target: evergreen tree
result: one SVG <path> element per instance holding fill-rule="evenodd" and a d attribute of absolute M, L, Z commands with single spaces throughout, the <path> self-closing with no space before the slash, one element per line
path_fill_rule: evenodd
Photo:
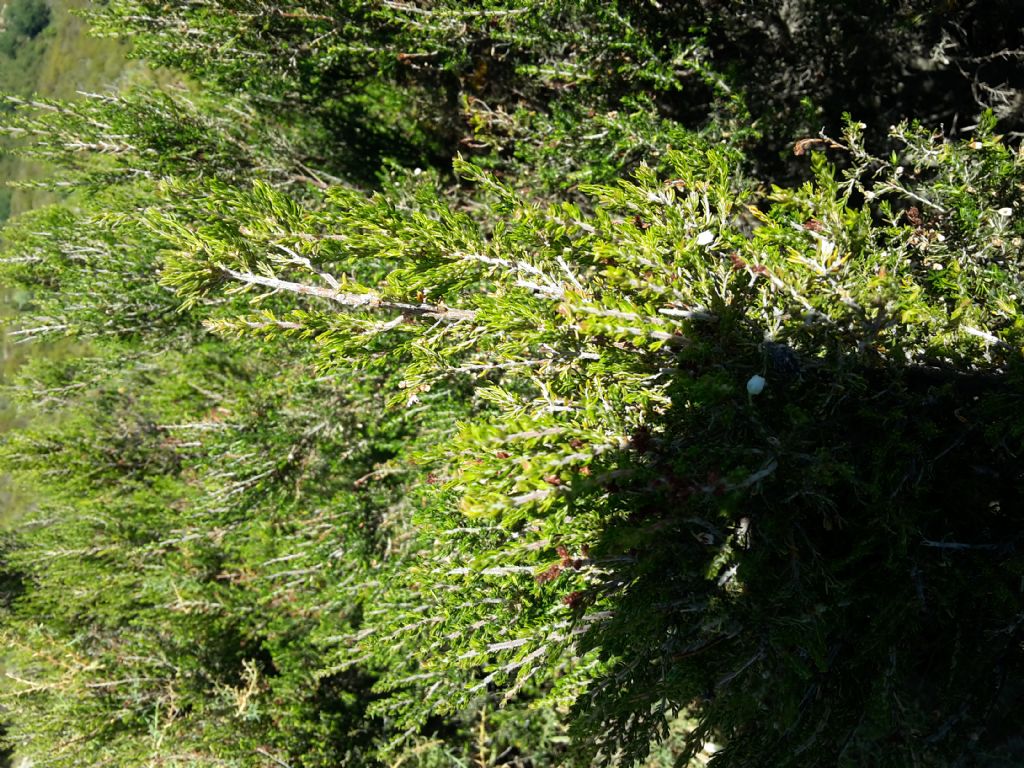
<path fill-rule="evenodd" d="M 987 89 L 990 60 L 1019 75 L 1012 31 L 967 43 L 983 11 L 945 6 L 917 13 L 879 2 L 865 15 L 821 1 L 793 5 L 784 15 L 757 3 L 372 3 L 292 5 L 207 0 L 183 5 L 113 0 L 90 11 L 100 33 L 133 34 L 139 56 L 192 73 L 199 93 L 139 91 L 66 103 L 12 100 L 6 127 L 22 152 L 60 167 L 51 183 L 74 191 L 65 204 L 21 217 L 4 230 L 3 281 L 20 289 L 14 340 L 68 344 L 62 359 L 35 359 L 17 372 L 9 392 L 38 416 L 3 438 L 0 465 L 38 500 L 4 541 L 7 738 L 21 753 L 57 765 L 583 765 L 704 762 L 719 766 L 1009 766 L 1020 759 L 1018 712 L 1024 662 L 1021 613 L 1022 271 L 1024 157 L 1013 135 L 1015 80 Z M 976 86 L 935 102 L 931 123 L 960 108 L 980 116 L 965 140 L 903 121 L 882 137 L 878 122 L 921 105 L 897 87 L 908 66 L 935 73 Z M 874 90 L 853 100 L 865 73 L 851 52 L 868 35 L 886 49 Z M 830 135 L 801 133 L 820 113 L 855 107 L 865 116 Z M 781 65 L 769 73 L 753 39 L 774 40 Z M 819 87 L 802 78 L 834 57 Z M 817 37 L 811 22 L 837 27 Z"/>

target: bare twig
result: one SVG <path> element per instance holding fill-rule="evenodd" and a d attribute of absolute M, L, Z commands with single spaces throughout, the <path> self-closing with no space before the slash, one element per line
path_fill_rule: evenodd
<path fill-rule="evenodd" d="M 450 308 L 440 304 L 416 304 L 392 301 L 384 299 L 376 292 L 351 293 L 263 276 L 222 267 L 224 274 L 240 282 L 250 285 L 260 285 L 274 290 L 319 297 L 341 305 L 349 309 L 386 310 L 395 310 L 408 317 L 421 317 L 453 322 L 474 319 L 476 315 L 475 311 Z"/>

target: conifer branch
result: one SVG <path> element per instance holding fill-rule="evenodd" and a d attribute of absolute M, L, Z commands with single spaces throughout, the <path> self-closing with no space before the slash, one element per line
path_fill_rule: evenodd
<path fill-rule="evenodd" d="M 222 273 L 246 285 L 257 285 L 270 288 L 274 291 L 283 291 L 301 295 L 307 295 L 322 298 L 340 305 L 348 309 L 369 310 L 394 310 L 409 318 L 426 318 L 448 322 L 471 321 L 477 316 L 474 310 L 449 308 L 441 304 L 415 304 L 384 299 L 376 292 L 353 293 L 303 284 L 239 271 L 221 266 Z"/>

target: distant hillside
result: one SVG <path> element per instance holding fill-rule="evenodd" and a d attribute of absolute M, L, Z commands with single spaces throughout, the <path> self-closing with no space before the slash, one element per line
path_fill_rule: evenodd
<path fill-rule="evenodd" d="M 85 20 L 72 12 L 87 5 L 87 0 L 12 0 L 0 2 L 0 93 L 25 97 L 35 95 L 51 98 L 70 98 L 78 91 L 97 91 L 119 86 L 145 72 L 144 64 L 126 60 L 127 47 L 111 39 L 100 39 L 88 36 Z M 9 188 L 6 183 L 29 180 L 46 172 L 35 164 L 0 151 L 0 222 L 29 209 L 54 201 L 57 195 L 46 190 Z M 30 348 L 16 345 L 5 333 L 0 341 L 0 380 L 22 363 Z M 17 493 L 0 477 L 0 522 L 22 504 Z M 20 418 L 4 399 L 0 397 L 0 435 Z M 5 317 L 12 307 L 4 290 L 0 318 Z M 31 354 L 40 354 L 37 346 Z"/>
<path fill-rule="evenodd" d="M 45 4 L 38 0 L 10 0 L 0 4 L 4 28 L 0 35 L 0 93 L 28 96 L 33 94 L 53 98 L 67 98 L 82 90 L 95 91 L 118 86 L 140 74 L 145 65 L 125 60 L 126 46 L 110 39 L 99 39 L 88 36 L 85 21 L 72 12 L 87 5 L 89 0 L 50 0 Z M 1 188 L 0 193 L 0 220 L 52 200 L 52 194 L 39 190 Z M 0 182 L 21 181 L 37 176 L 40 169 L 8 155 L 0 155 Z M 50 10 L 44 26 L 37 29 L 40 8 Z"/>

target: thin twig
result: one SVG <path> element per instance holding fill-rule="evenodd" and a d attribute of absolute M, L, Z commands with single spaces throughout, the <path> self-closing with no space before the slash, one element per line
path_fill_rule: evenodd
<path fill-rule="evenodd" d="M 424 317 L 447 321 L 474 320 L 476 311 L 450 308 L 443 305 L 405 303 L 386 300 L 375 292 L 357 293 L 350 293 L 248 273 L 241 272 L 222 266 L 224 274 L 249 285 L 260 285 L 278 291 L 284 291 L 297 294 L 315 296 L 329 300 L 350 309 L 385 310 L 394 310 L 411 317 Z"/>

